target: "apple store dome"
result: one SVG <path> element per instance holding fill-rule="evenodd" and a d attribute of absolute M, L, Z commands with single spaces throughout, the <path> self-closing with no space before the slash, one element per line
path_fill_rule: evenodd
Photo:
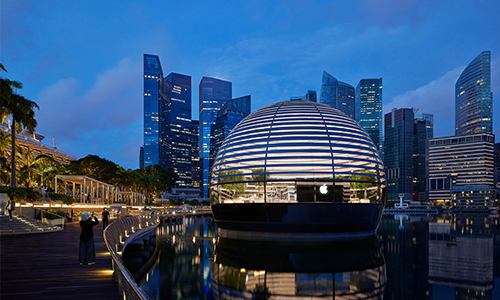
<path fill-rule="evenodd" d="M 386 181 L 383 163 L 375 145 L 359 124 L 340 111 L 328 105 L 304 100 L 289 100 L 267 106 L 249 115 L 236 126 L 224 141 L 217 154 L 212 167 L 210 195 L 212 205 L 236 204 L 279 203 L 303 203 L 320 202 L 360 204 L 375 203 L 384 203 Z"/>

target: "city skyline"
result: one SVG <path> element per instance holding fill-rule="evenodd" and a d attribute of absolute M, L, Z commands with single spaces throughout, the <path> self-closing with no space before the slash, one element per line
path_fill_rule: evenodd
<path fill-rule="evenodd" d="M 468 64 L 483 51 L 491 51 L 491 88 L 494 100 L 500 93 L 500 43 L 494 31 L 500 24 L 494 12 L 500 10 L 500 4 L 493 1 L 470 2 L 462 1 L 432 3 L 412 1 L 361 1 L 357 4 L 279 1 L 271 3 L 255 1 L 232 3 L 215 2 L 208 4 L 152 3 L 79 1 L 68 3 L 60 1 L 37 2 L 35 1 L 2 1 L 0 14 L 2 43 L 0 58 L 9 73 L 2 73 L 2 77 L 22 82 L 25 87 L 17 92 L 41 106 L 35 117 L 39 124 L 37 131 L 46 136 L 45 142 L 50 144 L 54 136 L 58 149 L 80 157 L 95 154 L 129 168 L 138 169 L 139 149 L 143 141 L 143 104 L 142 55 L 147 52 L 161 57 L 164 74 L 174 72 L 191 76 L 194 84 L 204 76 L 222 79 L 234 83 L 233 96 L 252 95 L 252 111 L 312 90 L 321 92 L 321 72 L 325 71 L 354 87 L 362 78 L 384 78 L 383 115 L 393 108 L 414 107 L 434 115 L 434 137 L 454 136 L 455 83 Z M 493 134 L 500 134 L 500 109 L 493 103 Z M 192 118 L 198 120 L 197 88 L 192 91 Z M 173 18 L 163 18 L 167 10 Z M 213 21 L 202 17 L 211 13 Z M 304 18 L 315 22 L 303 22 Z"/>

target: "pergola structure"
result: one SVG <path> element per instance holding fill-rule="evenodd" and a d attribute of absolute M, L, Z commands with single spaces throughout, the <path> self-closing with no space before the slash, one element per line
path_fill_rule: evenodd
<path fill-rule="evenodd" d="M 127 202 L 127 204 L 134 206 L 143 205 L 145 202 L 145 198 L 146 196 L 142 194 L 130 191 L 118 191 L 118 195 L 121 200 L 122 201 Z"/>
<path fill-rule="evenodd" d="M 58 193 L 58 188 L 57 181 L 59 180 L 63 182 L 64 186 L 64 194 L 68 194 L 73 196 L 73 198 L 77 200 L 77 203 L 85 204 L 111 205 L 117 197 L 117 188 L 112 185 L 81 175 L 56 175 L 55 180 L 55 192 Z M 68 191 L 68 183 L 72 184 L 72 189 Z"/>

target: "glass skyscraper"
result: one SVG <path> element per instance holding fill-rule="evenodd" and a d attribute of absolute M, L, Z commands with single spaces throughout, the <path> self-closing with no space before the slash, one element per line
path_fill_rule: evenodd
<path fill-rule="evenodd" d="M 191 158 L 192 164 L 192 188 L 201 188 L 201 172 L 199 144 L 199 120 L 192 120 L 191 125 L 191 150 L 192 160 Z"/>
<path fill-rule="evenodd" d="M 326 104 L 338 109 L 346 114 L 353 119 L 355 119 L 355 91 L 354 87 L 346 83 L 338 81 L 337 79 L 325 71 L 324 70 L 323 75 L 320 99 L 320 103 Z"/>
<path fill-rule="evenodd" d="M 159 106 L 163 93 L 161 89 L 163 78 L 163 74 L 160 62 L 159 57 L 155 55 L 144 54 L 144 157 L 144 168 L 150 165 L 159 164 Z"/>
<path fill-rule="evenodd" d="M 211 165 L 213 165 L 213 160 L 215 159 L 217 152 L 223 141 L 229 134 L 232 129 L 251 112 L 251 95 L 241 97 L 230 100 L 223 104 L 222 108 L 217 114 L 216 120 L 213 126 L 211 131 L 212 135 L 211 148 Z"/>
<path fill-rule="evenodd" d="M 355 99 L 355 119 L 368 134 L 376 146 L 378 151 L 382 154 L 382 78 L 376 79 L 361 79 L 356 88 Z"/>
<path fill-rule="evenodd" d="M 202 189 L 204 198 L 208 198 L 208 194 L 210 166 L 210 160 L 211 128 L 216 120 L 217 113 L 225 102 L 232 99 L 232 84 L 231 82 L 209 77 L 203 77 L 200 82 L 199 87 L 199 96 L 200 138 L 199 142 L 200 152 L 200 158 L 202 173 Z"/>
<path fill-rule="evenodd" d="M 475 58 L 465 69 L 460 76 L 456 83 L 455 88 L 456 103 L 455 108 L 455 135 L 462 135 L 482 133 L 492 133 L 492 122 L 493 112 L 492 107 L 491 76 L 491 55 L 490 51 L 484 51 Z"/>
<path fill-rule="evenodd" d="M 415 118 L 414 110 L 411 108 L 403 108 L 399 109 L 394 109 L 389 113 L 385 114 L 385 125 L 384 162 L 388 184 L 387 187 L 387 201 L 395 201 L 399 200 L 399 194 L 404 194 L 404 200 L 424 201 L 426 190 L 425 180 L 426 174 L 425 164 L 426 160 L 426 143 L 432 133 L 429 132 L 429 121 L 422 118 Z"/>
<path fill-rule="evenodd" d="M 168 104 L 163 106 L 168 109 L 168 115 L 160 116 L 160 158 L 167 157 L 166 161 L 162 159 L 160 165 L 165 168 L 168 167 L 173 167 L 176 173 L 176 187 L 190 187 L 192 183 L 191 142 L 191 76 L 174 73 L 170 73 L 165 79 L 165 87 L 168 91 L 168 96 L 165 97 Z"/>

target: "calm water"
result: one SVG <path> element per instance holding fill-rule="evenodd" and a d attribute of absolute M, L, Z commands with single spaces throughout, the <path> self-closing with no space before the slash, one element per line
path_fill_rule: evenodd
<path fill-rule="evenodd" d="M 500 299 L 500 226 L 498 217 L 479 214 L 463 215 L 445 215 L 426 217 L 385 215 L 379 227 L 377 238 L 362 241 L 309 243 L 254 242 L 217 238 L 216 226 L 211 217 L 186 218 L 182 225 L 164 225 L 158 228 L 155 236 L 137 241 L 124 252 L 124 261 L 144 291 L 153 299 L 392 299 Z"/>

